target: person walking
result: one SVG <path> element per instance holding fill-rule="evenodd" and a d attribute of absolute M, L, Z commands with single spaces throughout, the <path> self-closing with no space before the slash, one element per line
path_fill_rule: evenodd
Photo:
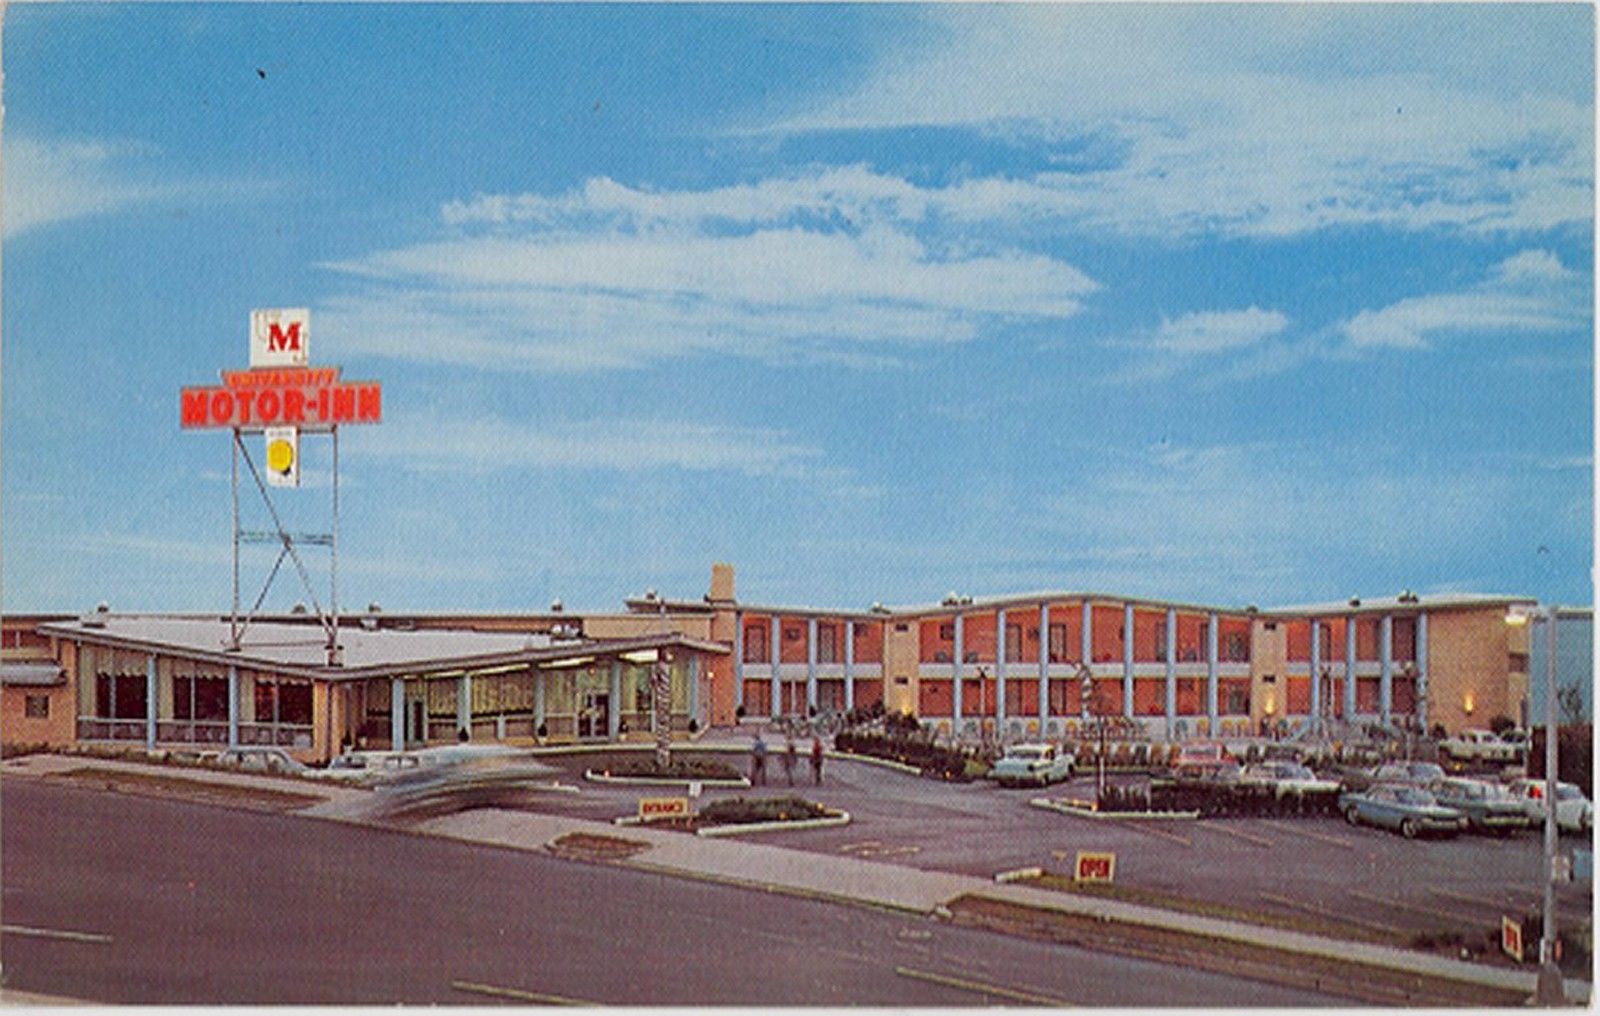
<path fill-rule="evenodd" d="M 767 747 L 758 730 L 751 748 L 752 758 L 751 775 L 750 780 L 752 785 L 765 785 Z"/>
<path fill-rule="evenodd" d="M 794 771 L 797 758 L 797 749 L 792 735 L 788 735 L 786 739 L 786 748 L 783 758 L 783 762 L 788 784 L 792 787 L 794 783 Z"/>
<path fill-rule="evenodd" d="M 815 785 L 821 786 L 822 781 L 822 773 L 824 749 L 820 737 L 814 736 L 810 754 L 811 765 Z"/>

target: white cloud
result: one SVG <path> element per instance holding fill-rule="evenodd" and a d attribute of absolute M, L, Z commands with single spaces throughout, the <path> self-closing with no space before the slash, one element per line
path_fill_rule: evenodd
<path fill-rule="evenodd" d="M 1433 338 L 1454 334 L 1489 334 L 1549 332 L 1582 327 L 1589 309 L 1581 275 L 1566 268 L 1547 250 L 1526 250 L 1499 263 L 1481 283 L 1466 289 L 1407 298 L 1378 309 L 1362 311 L 1343 324 L 1341 331 L 1355 349 L 1393 348 L 1402 349 L 1428 349 Z"/>
<path fill-rule="evenodd" d="M 1175 319 L 1164 319 L 1150 343 L 1155 349 L 1176 354 L 1201 355 L 1228 352 L 1255 345 L 1283 330 L 1288 323 L 1287 317 L 1278 311 L 1266 311 L 1253 306 L 1243 311 L 1197 312 L 1185 314 Z"/>
<path fill-rule="evenodd" d="M 1281 312 L 1252 306 L 1243 310 L 1190 312 L 1174 318 L 1164 318 L 1153 334 L 1106 344 L 1134 349 L 1136 357 L 1126 366 L 1108 377 L 1114 383 L 1143 383 L 1169 378 L 1181 372 L 1193 372 L 1197 364 L 1204 364 L 1209 376 L 1215 376 L 1220 364 L 1236 374 L 1242 365 L 1252 365 L 1257 373 L 1274 373 L 1298 363 L 1298 355 L 1286 355 L 1289 345 L 1274 341 L 1289 326 L 1289 318 Z"/>
<path fill-rule="evenodd" d="M 483 197 L 444 212 L 448 221 L 485 229 L 328 265 L 353 281 L 353 291 L 329 301 L 320 328 L 330 342 L 349 352 L 505 369 L 572 370 L 635 367 L 699 351 L 760 358 L 881 362 L 886 347 L 971 340 L 993 321 L 1016 318 L 1064 319 L 1078 312 L 1082 296 L 1098 288 L 1084 273 L 1057 259 L 1016 249 L 929 244 L 898 222 L 878 218 L 858 190 L 892 190 L 887 179 L 849 173 L 853 193 L 819 178 L 766 182 L 754 197 L 722 190 L 644 194 L 601 181 L 562 197 Z M 825 222 L 803 221 L 800 212 L 831 208 Z"/>
<path fill-rule="evenodd" d="M 160 153 L 151 145 L 131 140 L 46 140 L 8 133 L 4 142 L 3 230 L 9 238 L 49 224 L 115 213 L 136 206 L 177 201 L 206 204 L 252 198 L 271 191 L 274 185 L 260 180 L 209 178 L 162 172 L 153 164 Z"/>
<path fill-rule="evenodd" d="M 1479 66 L 1462 67 L 1462 56 L 1432 52 L 1449 45 L 1420 12 L 1391 13 L 1170 7 L 1019 5 L 996 10 L 934 9 L 929 32 L 910 33 L 851 89 L 780 116 L 768 130 L 782 134 L 937 125 L 1023 130 L 1042 144 L 1091 137 L 1112 138 L 1122 157 L 1080 173 L 1042 173 L 1027 181 L 984 181 L 962 190 L 1008 192 L 1011 206 L 1116 232 L 1158 236 L 1231 235 L 1282 236 L 1341 226 L 1372 225 L 1401 229 L 1536 230 L 1592 219 L 1593 114 L 1590 87 L 1574 88 L 1564 72 L 1545 73 L 1529 52 L 1472 41 Z M 1374 56 L 1372 30 L 1414 39 L 1414 51 Z M 1542 64 L 1592 62 L 1587 48 L 1564 45 L 1545 53 Z M 1547 37 L 1575 27 L 1556 15 L 1530 24 Z M 1516 67 L 1494 66 L 1502 55 Z"/>
<path fill-rule="evenodd" d="M 647 419 L 607 419 L 539 426 L 491 417 L 468 420 L 415 417 L 389 421 L 391 426 L 359 435 L 361 453 L 400 460 L 402 465 L 424 470 L 483 472 L 508 469 L 558 469 L 632 471 L 678 469 L 699 472 L 729 472 L 758 477 L 805 477 L 830 473 L 820 466 L 821 451 L 781 430 Z"/>

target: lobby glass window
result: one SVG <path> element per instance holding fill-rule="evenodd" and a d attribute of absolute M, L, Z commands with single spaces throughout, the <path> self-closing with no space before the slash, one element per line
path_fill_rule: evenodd
<path fill-rule="evenodd" d="M 1006 637 L 1005 641 L 1006 659 L 1016 661 L 1023 655 L 1023 630 L 1020 624 L 1009 624 L 1006 628 Z"/>
<path fill-rule="evenodd" d="M 49 715 L 49 697 L 45 695 L 26 695 L 24 716 L 31 719 L 47 719 Z"/>
<path fill-rule="evenodd" d="M 1167 627 L 1164 617 L 1155 629 L 1155 638 L 1154 653 L 1157 660 L 1165 661 L 1167 654 Z"/>
<path fill-rule="evenodd" d="M 943 641 L 953 641 L 955 628 L 954 623 L 944 623 L 939 626 L 939 639 Z"/>
<path fill-rule="evenodd" d="M 284 683 L 279 686 L 279 695 L 280 723 L 309 726 L 312 722 L 312 688 L 310 683 Z"/>
<path fill-rule="evenodd" d="M 1224 659 L 1229 662 L 1249 662 L 1249 638 L 1247 633 L 1239 632 L 1231 632 L 1226 634 L 1224 641 Z"/>
<path fill-rule="evenodd" d="M 1067 630 L 1065 624 L 1051 624 L 1048 629 L 1049 637 L 1049 662 L 1064 662 L 1067 658 Z"/>
<path fill-rule="evenodd" d="M 112 678 L 115 690 L 115 716 L 119 718 L 143 718 L 146 714 L 146 683 L 143 675 L 117 675 Z"/>

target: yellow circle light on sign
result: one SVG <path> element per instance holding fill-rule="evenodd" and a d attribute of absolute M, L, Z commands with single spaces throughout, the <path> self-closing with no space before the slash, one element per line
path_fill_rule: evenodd
<path fill-rule="evenodd" d="M 291 443 L 281 439 L 270 442 L 267 449 L 267 462 L 269 469 L 280 474 L 287 474 L 292 469 L 294 462 L 294 449 Z"/>

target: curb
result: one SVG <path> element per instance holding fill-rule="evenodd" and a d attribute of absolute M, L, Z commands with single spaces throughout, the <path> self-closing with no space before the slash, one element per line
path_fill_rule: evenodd
<path fill-rule="evenodd" d="M 748 789 L 751 785 L 747 777 L 739 777 L 735 779 L 711 778 L 693 779 L 685 778 L 612 776 L 586 769 L 584 779 L 599 783 L 621 785 L 646 786 L 667 786 L 688 788 L 692 784 L 698 783 L 703 787 L 733 788 Z"/>
<path fill-rule="evenodd" d="M 1178 820 L 1195 820 L 1199 818 L 1199 811 L 1173 812 L 1104 812 L 1065 804 L 1046 798 L 1034 798 L 1029 801 L 1030 806 L 1058 812 L 1080 818 L 1117 821 Z"/>
<path fill-rule="evenodd" d="M 840 904 L 889 913 L 924 917 L 934 912 L 915 905 L 901 904 L 777 883 L 717 874 L 633 859 L 616 862 L 621 866 L 669 877 L 682 878 L 714 884 L 762 891 L 770 894 L 830 903 Z"/>
<path fill-rule="evenodd" d="M 851 822 L 851 816 L 848 812 L 840 810 L 837 814 L 811 819 L 795 821 L 777 821 L 736 824 L 696 829 L 696 835 L 706 837 L 723 837 L 771 831 L 797 831 L 809 829 L 843 826 Z"/>

